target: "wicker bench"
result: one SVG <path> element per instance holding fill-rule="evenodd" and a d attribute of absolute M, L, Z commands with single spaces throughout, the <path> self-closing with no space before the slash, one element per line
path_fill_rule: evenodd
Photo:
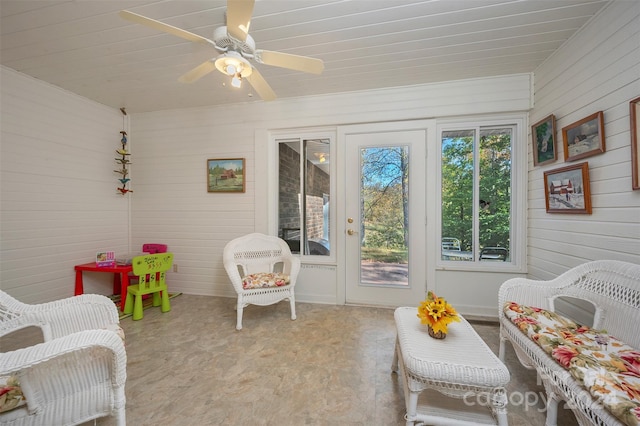
<path fill-rule="evenodd" d="M 640 265 L 610 260 L 602 260 L 585 263 L 572 269 L 549 281 L 537 281 L 524 278 L 516 278 L 508 280 L 501 286 L 499 293 L 500 345 L 499 358 L 504 361 L 505 351 L 505 341 L 510 341 L 520 362 L 527 368 L 535 369 L 541 379 L 547 394 L 547 413 L 546 426 L 553 426 L 557 424 L 557 407 L 560 400 L 566 401 L 581 425 L 621 425 L 626 424 L 608 410 L 563 366 L 508 318 L 502 307 L 511 303 L 556 312 L 558 297 L 575 298 L 590 302 L 594 308 L 593 324 L 585 324 L 595 330 L 606 330 L 609 336 L 613 336 L 635 349 L 640 348 L 640 334 L 637 329 L 640 322 Z"/>

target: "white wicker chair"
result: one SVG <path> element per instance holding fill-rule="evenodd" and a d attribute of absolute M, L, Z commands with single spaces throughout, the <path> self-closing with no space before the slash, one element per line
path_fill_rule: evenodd
<path fill-rule="evenodd" d="M 224 248 L 223 257 L 224 266 L 238 296 L 237 303 L 237 329 L 242 330 L 242 321 L 243 309 L 250 304 L 264 306 L 274 304 L 286 299 L 290 301 L 292 321 L 296 319 L 294 288 L 300 268 L 300 259 L 293 256 L 285 241 L 277 237 L 257 233 L 254 233 L 231 240 Z M 252 274 L 269 273 L 280 272 L 288 276 L 290 283 L 280 286 L 245 289 L 243 285 L 244 278 Z"/>
<path fill-rule="evenodd" d="M 11 333 L 31 327 L 39 328 L 42 332 L 43 343 L 6 352 L 0 352 L 0 377 L 14 376 L 18 379 L 26 401 L 25 405 L 0 414 L 0 425 L 74 425 L 105 416 L 114 416 L 118 426 L 126 425 L 125 409 L 126 356 L 123 339 L 118 335 L 119 325 L 118 311 L 113 302 L 105 296 L 87 294 L 41 304 L 30 305 L 22 303 L 0 290 L 0 338 L 6 338 Z"/>

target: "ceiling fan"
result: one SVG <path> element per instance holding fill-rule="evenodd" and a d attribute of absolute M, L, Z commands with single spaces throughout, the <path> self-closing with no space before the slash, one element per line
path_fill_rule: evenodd
<path fill-rule="evenodd" d="M 314 74 L 321 74 L 324 68 L 323 62 L 319 59 L 272 51 L 256 49 L 255 42 L 252 37 L 248 34 L 255 0 L 227 0 L 226 25 L 215 29 L 212 40 L 187 31 L 135 13 L 125 10 L 118 12 L 121 18 L 195 42 L 211 45 L 222 54 L 204 62 L 180 77 L 179 81 L 185 83 L 193 83 L 216 69 L 231 78 L 231 85 L 237 88 L 241 87 L 242 81 L 246 80 L 263 100 L 268 101 L 276 99 L 276 94 L 259 72 L 249 60 L 264 64 Z"/>

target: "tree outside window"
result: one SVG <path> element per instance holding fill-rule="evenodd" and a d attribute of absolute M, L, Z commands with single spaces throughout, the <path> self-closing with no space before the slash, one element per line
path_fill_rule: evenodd
<path fill-rule="evenodd" d="M 441 254 L 442 260 L 471 262 L 480 261 L 500 261 L 509 262 L 511 257 L 511 227 L 512 143 L 514 128 L 501 126 L 442 131 L 441 136 L 442 149 L 441 172 L 441 235 L 442 239 Z"/>

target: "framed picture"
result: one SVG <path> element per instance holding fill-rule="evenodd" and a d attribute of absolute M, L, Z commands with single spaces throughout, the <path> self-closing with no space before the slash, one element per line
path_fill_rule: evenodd
<path fill-rule="evenodd" d="M 592 214 L 588 161 L 577 164 L 568 166 L 544 172 L 546 211 L 552 213 Z"/>
<path fill-rule="evenodd" d="M 244 176 L 245 162 L 245 158 L 236 158 L 232 159 L 207 159 L 207 186 L 208 192 L 227 192 L 225 193 L 245 192 L 245 181 Z"/>
<path fill-rule="evenodd" d="M 533 152 L 534 166 L 539 166 L 553 162 L 557 160 L 556 137 L 556 127 L 555 116 L 552 114 L 532 126 Z"/>
<path fill-rule="evenodd" d="M 640 120 L 640 97 L 639 97 L 630 101 L 630 122 L 631 144 L 632 186 L 633 190 L 640 190 L 640 125 L 638 121 Z"/>
<path fill-rule="evenodd" d="M 599 111 L 562 129 L 565 161 L 573 161 L 605 152 L 606 150 L 605 144 L 604 123 L 603 112 Z"/>

